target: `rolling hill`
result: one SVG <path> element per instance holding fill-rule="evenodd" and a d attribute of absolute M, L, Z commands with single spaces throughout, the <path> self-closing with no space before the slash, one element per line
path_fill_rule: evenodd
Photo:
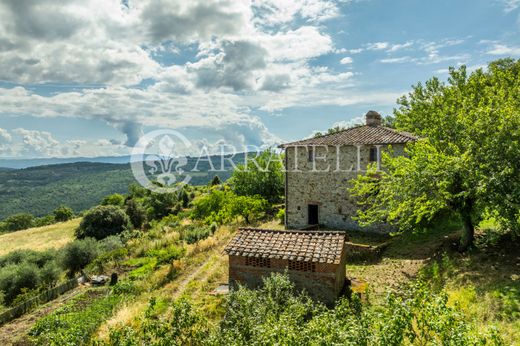
<path fill-rule="evenodd" d="M 0 169 L 0 219 L 19 212 L 28 212 L 38 216 L 47 215 L 60 205 L 66 205 L 78 212 L 85 210 L 99 203 L 104 196 L 114 193 L 127 193 L 129 184 L 136 183 L 129 164 L 119 164 L 92 162 L 76 162 L 70 163 L 39 166 L 20 169 Z M 209 172 L 211 163 L 202 159 L 198 165 L 198 172 L 192 174 L 191 185 L 206 185 L 216 174 L 224 181 L 229 178 L 233 169 L 229 161 L 224 162 L 226 172 Z M 184 170 L 191 170 L 199 159 L 191 157 Z M 221 159 L 218 155 L 210 158 L 214 167 L 220 167 Z M 244 161 L 244 154 L 239 154 L 233 159 L 234 163 L 240 163 Z"/>

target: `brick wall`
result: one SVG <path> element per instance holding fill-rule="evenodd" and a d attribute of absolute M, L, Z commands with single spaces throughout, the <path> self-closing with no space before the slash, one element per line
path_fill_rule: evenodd
<path fill-rule="evenodd" d="M 250 288 L 257 288 L 261 286 L 262 282 L 262 278 L 267 277 L 273 272 L 282 273 L 286 272 L 291 280 L 299 290 L 305 290 L 312 297 L 327 304 L 333 304 L 342 290 L 345 280 L 345 256 L 347 252 L 343 251 L 341 264 L 312 263 L 314 271 L 308 271 L 290 270 L 289 267 L 300 266 L 309 266 L 310 262 L 291 263 L 287 260 L 277 259 L 270 259 L 268 266 L 256 266 L 259 262 L 252 262 L 245 257 L 235 256 L 229 256 L 229 282 L 232 287 L 236 287 L 238 283 Z"/>

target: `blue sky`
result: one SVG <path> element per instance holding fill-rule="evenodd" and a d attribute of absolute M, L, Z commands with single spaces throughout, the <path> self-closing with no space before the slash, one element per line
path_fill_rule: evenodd
<path fill-rule="evenodd" d="M 372 109 L 390 115 L 398 97 L 410 90 L 410 86 L 435 76 L 446 79 L 448 66 L 467 65 L 470 70 L 483 67 L 490 61 L 505 57 L 520 58 L 520 0 L 413 1 L 409 0 L 299 0 L 240 0 L 203 1 L 157 0 L 126 1 L 110 0 L 43 0 L 36 2 L 4 0 L 0 6 L 0 157 L 52 157 L 124 155 L 142 134 L 155 129 L 168 128 L 180 131 L 196 144 L 224 141 L 238 147 L 245 145 L 269 145 L 305 137 L 336 124 L 347 125 L 358 122 L 366 111 Z"/>

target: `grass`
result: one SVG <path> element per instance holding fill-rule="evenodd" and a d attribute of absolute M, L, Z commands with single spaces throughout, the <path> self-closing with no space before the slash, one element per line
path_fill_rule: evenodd
<path fill-rule="evenodd" d="M 79 217 L 68 221 L 51 225 L 23 230 L 0 235 L 0 244 L 3 244 L 0 248 L 0 256 L 4 255 L 15 250 L 22 249 L 29 249 L 38 251 L 42 251 L 51 248 L 59 249 L 74 239 L 74 230 L 78 227 L 81 220 Z"/>

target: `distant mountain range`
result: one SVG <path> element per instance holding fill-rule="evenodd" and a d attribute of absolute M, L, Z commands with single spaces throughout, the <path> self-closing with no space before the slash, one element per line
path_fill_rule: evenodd
<path fill-rule="evenodd" d="M 0 159 L 0 171 L 2 167 L 3 168 L 20 169 L 39 166 L 46 165 L 64 164 L 81 162 L 102 163 L 122 164 L 126 164 L 130 162 L 130 154 L 125 156 L 116 156 L 94 157 L 83 157 L 61 158 L 44 158 L 22 159 Z"/>
<path fill-rule="evenodd" d="M 129 184 L 136 183 L 129 164 L 130 156 L 120 157 L 78 158 L 74 160 L 98 160 L 87 162 L 77 162 L 53 164 L 54 160 L 69 160 L 65 159 L 3 160 L 4 168 L 0 168 L 0 219 L 19 212 L 28 212 L 38 216 L 47 215 L 60 205 L 66 205 L 78 212 L 88 209 L 97 204 L 107 195 L 114 193 L 127 193 Z M 190 184 L 197 185 L 207 184 L 217 174 L 222 180 L 226 180 L 231 176 L 233 168 L 231 162 L 224 160 L 225 172 L 211 172 L 207 158 L 202 158 L 197 166 L 198 171 L 191 174 Z M 199 158 L 188 158 L 188 162 L 184 169 L 190 172 Z M 216 168 L 220 168 L 221 162 L 220 156 L 213 156 L 210 163 Z M 234 164 L 244 163 L 245 154 L 238 154 L 233 159 Z M 119 160 L 125 163 L 112 163 Z M 39 163 L 44 165 L 31 166 Z M 17 167 L 28 167 L 21 169 Z"/>

